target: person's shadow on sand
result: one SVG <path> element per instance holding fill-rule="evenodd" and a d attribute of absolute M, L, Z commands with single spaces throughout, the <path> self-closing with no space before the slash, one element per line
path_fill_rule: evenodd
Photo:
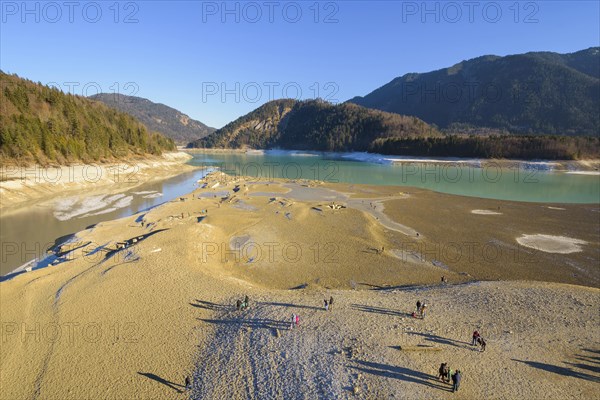
<path fill-rule="evenodd" d="M 357 360 L 355 365 L 350 366 L 351 369 L 357 370 L 366 373 L 387 378 L 396 379 L 404 381 L 424 385 L 436 389 L 447 391 L 451 391 L 450 387 L 441 383 L 432 375 L 404 367 L 366 361 Z"/>
<path fill-rule="evenodd" d="M 156 375 L 151 373 L 138 372 L 138 374 L 163 384 L 174 390 L 178 393 L 183 393 L 183 390 L 182 390 L 177 387 L 184 388 L 186 386 L 172 382 L 171 382 Z"/>
<path fill-rule="evenodd" d="M 198 300 L 200 299 L 195 299 L 195 303 L 190 302 L 189 304 L 194 307 L 199 308 L 201 308 L 214 311 L 225 311 L 233 309 L 236 306 L 232 305 L 224 304 L 219 304 L 208 301 Z"/>
<path fill-rule="evenodd" d="M 514 359 L 510 360 L 528 365 L 528 366 L 557 374 L 565 376 L 577 378 L 594 382 L 600 383 L 600 377 L 583 372 L 577 371 L 571 368 L 539 362 Z M 578 364 L 568 363 L 576 367 L 581 368 Z"/>
<path fill-rule="evenodd" d="M 364 312 L 374 313 L 379 314 L 393 316 L 408 317 L 412 314 L 401 311 L 379 307 L 363 305 L 361 304 L 352 304 L 351 307 L 356 310 Z"/>
<path fill-rule="evenodd" d="M 430 341 L 436 343 L 448 345 L 478 351 L 476 347 L 472 347 L 470 343 L 458 340 L 447 338 L 442 337 L 438 335 L 431 334 L 418 332 L 407 332 L 411 335 L 415 335 L 424 337 L 426 341 Z"/>
<path fill-rule="evenodd" d="M 319 307 L 307 305 L 297 304 L 288 303 L 274 302 L 260 302 L 259 304 L 267 306 L 285 307 L 288 308 L 300 308 L 304 309 L 321 310 L 323 309 L 323 307 Z"/>

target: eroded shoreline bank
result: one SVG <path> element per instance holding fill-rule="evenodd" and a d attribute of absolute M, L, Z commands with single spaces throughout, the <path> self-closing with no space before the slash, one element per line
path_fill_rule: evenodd
<path fill-rule="evenodd" d="M 95 190 L 110 188 L 117 192 L 134 188 L 146 183 L 174 176 L 198 168 L 185 164 L 193 157 L 183 152 L 166 153 L 159 157 L 140 158 L 125 162 L 102 164 L 76 164 L 68 166 L 52 167 L 44 167 L 37 165 L 25 167 L 5 166 L 1 169 L 0 184 L 0 209 L 4 215 L 19 211 L 37 201 L 44 200 L 58 196 L 67 196 L 78 191 Z"/>

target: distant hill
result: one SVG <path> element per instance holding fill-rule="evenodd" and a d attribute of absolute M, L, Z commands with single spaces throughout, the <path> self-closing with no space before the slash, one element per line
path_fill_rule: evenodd
<path fill-rule="evenodd" d="M 328 151 L 367 151 L 375 139 L 388 138 L 409 138 L 425 136 L 430 137 L 442 136 L 437 131 L 416 117 L 408 117 L 369 109 L 351 104 L 334 105 L 319 100 L 301 101 L 284 99 L 269 102 L 202 139 L 190 143 L 188 147 L 253 148 L 273 148 L 298 149 Z"/>
<path fill-rule="evenodd" d="M 502 57 L 494 56 L 485 56 L 461 62 L 451 67 L 427 73 L 411 73 L 395 79 L 365 96 L 352 98 L 349 102 L 375 109 L 406 115 L 413 115 L 429 123 L 450 131 L 463 132 L 479 128 L 491 128 L 504 133 L 572 135 L 599 135 L 600 129 L 600 48 L 596 47 L 569 54 L 561 54 L 549 52 L 536 52 Z"/>
<path fill-rule="evenodd" d="M 319 100 L 299 101 L 286 99 L 269 102 L 202 139 L 190 143 L 187 147 L 206 148 L 242 148 L 265 149 L 273 148 L 344 152 L 353 151 L 365 151 L 384 154 L 417 156 L 534 159 L 539 158 L 567 160 L 585 158 L 597 158 L 600 151 L 600 141 L 598 137 L 533 136 L 529 135 L 473 135 L 441 133 L 436 129 L 416 117 L 411 117 L 369 109 L 350 103 L 334 105 Z"/>
<path fill-rule="evenodd" d="M 103 102 L 103 103 L 120 111 L 128 113 L 142 122 L 150 129 L 162 133 L 171 138 L 178 144 L 186 144 L 192 141 L 206 136 L 215 130 L 177 110 L 163 104 L 153 102 L 144 98 L 113 93 L 101 93 L 88 98 Z"/>
<path fill-rule="evenodd" d="M 164 150 L 175 150 L 174 141 L 157 133 L 152 133 L 140 122 L 131 116 L 99 103 L 83 97 L 66 94 L 59 90 L 12 75 L 0 71 L 0 161 L 5 162 L 32 163 L 65 163 L 77 161 L 89 162 L 123 158 L 133 155 L 160 154 Z"/>

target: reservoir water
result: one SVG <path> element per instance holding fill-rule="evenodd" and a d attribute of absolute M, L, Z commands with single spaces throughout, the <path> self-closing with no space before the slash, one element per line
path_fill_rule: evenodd
<path fill-rule="evenodd" d="M 315 179 L 327 182 L 381 185 L 397 185 L 423 188 L 445 193 L 476 197 L 529 202 L 568 203 L 600 203 L 600 176 L 596 173 L 590 175 L 552 171 L 550 162 L 521 162 L 512 164 L 487 162 L 482 165 L 478 160 L 444 160 L 444 162 L 421 162 L 397 163 L 400 157 L 385 156 L 362 153 L 320 153 L 276 151 L 233 153 L 195 153 L 190 163 L 199 166 L 213 166 L 231 174 L 267 178 L 271 177 L 290 179 Z"/>
<path fill-rule="evenodd" d="M 196 166 L 217 167 L 227 173 L 260 178 L 313 179 L 330 182 L 418 187 L 451 194 L 516 201 L 559 203 L 600 203 L 600 176 L 550 171 L 548 163 L 516 163 L 512 165 L 488 163 L 482 166 L 477 160 L 468 161 L 450 160 L 440 163 L 425 162 L 395 163 L 393 157 L 355 153 L 346 154 L 274 151 L 240 153 L 209 153 L 195 152 L 189 163 Z M 0 218 L 0 240 L 2 244 L 0 274 L 4 275 L 34 258 L 41 257 L 57 238 L 77 232 L 99 222 L 124 217 L 188 193 L 196 187 L 196 182 L 205 174 L 204 170 L 198 170 L 157 182 L 153 182 L 132 188 L 102 188 L 95 192 L 86 190 L 85 194 L 69 194 L 43 202 L 14 213 L 4 213 Z"/>

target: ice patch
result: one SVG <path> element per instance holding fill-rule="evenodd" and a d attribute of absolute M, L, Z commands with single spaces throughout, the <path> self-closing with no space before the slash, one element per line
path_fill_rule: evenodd
<path fill-rule="evenodd" d="M 66 221 L 75 218 L 82 218 L 109 213 L 121 208 L 129 206 L 133 200 L 133 196 L 127 196 L 124 194 L 118 194 L 114 195 L 100 195 L 85 197 L 72 197 L 57 200 L 54 204 L 54 210 L 53 214 L 55 218 L 61 221 Z"/>
<path fill-rule="evenodd" d="M 160 197 L 164 195 L 163 194 L 158 192 L 155 193 L 154 193 L 143 196 L 143 198 L 150 199 Z"/>
<path fill-rule="evenodd" d="M 58 220 L 63 221 L 69 220 L 103 208 L 107 206 L 106 195 L 99 195 L 97 196 L 91 196 L 86 198 L 74 197 L 58 200 L 54 206 L 54 215 Z"/>
<path fill-rule="evenodd" d="M 106 203 L 111 203 L 117 200 L 121 199 L 125 197 L 125 194 L 118 194 L 110 196 L 109 197 L 105 199 Z"/>
<path fill-rule="evenodd" d="M 311 157 L 320 156 L 323 152 L 311 151 L 286 150 L 276 149 L 271 149 L 273 150 L 269 150 L 265 151 L 265 154 L 269 155 L 278 156 L 278 155 L 285 156 L 294 156 Z"/>
<path fill-rule="evenodd" d="M 485 210 L 476 209 L 472 210 L 471 211 L 472 214 L 483 215 L 502 215 L 502 213 L 494 211 L 489 210 Z"/>
<path fill-rule="evenodd" d="M 569 171 L 565 173 L 567 174 L 582 175 L 589 175 L 596 176 L 600 175 L 600 171 Z"/>
<path fill-rule="evenodd" d="M 122 208 L 126 207 L 130 205 L 133 199 L 133 196 L 128 196 L 120 199 L 112 205 L 115 208 Z"/>
<path fill-rule="evenodd" d="M 341 158 L 346 159 L 362 162 L 367 162 L 379 164 L 392 164 L 396 160 L 392 157 L 387 157 L 379 154 L 362 152 L 354 152 L 350 153 L 341 155 Z"/>
<path fill-rule="evenodd" d="M 523 246 L 550 253 L 567 254 L 582 251 L 581 245 L 587 244 L 586 241 L 569 237 L 548 235 L 544 234 L 524 234 L 520 237 L 516 238 L 516 241 Z"/>
<path fill-rule="evenodd" d="M 411 163 L 433 163 L 437 164 L 441 163 L 458 164 L 470 164 L 480 166 L 482 161 L 483 160 L 477 159 L 453 158 L 454 157 L 440 158 L 410 157 L 408 156 L 393 156 L 374 153 L 358 152 L 354 152 L 350 153 L 340 153 L 341 158 L 348 159 L 356 161 L 380 164 Z"/>

